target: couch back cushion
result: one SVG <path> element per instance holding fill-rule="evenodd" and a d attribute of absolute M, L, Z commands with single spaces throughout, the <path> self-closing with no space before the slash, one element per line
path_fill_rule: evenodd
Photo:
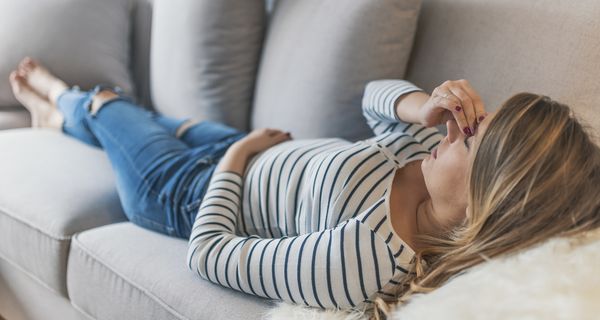
<path fill-rule="evenodd" d="M 277 0 L 273 9 L 268 32 L 262 55 L 252 115 L 252 127 L 272 127 L 290 131 L 295 138 L 340 137 L 351 139 L 367 138 L 372 134 L 361 113 L 361 100 L 365 85 L 371 80 L 385 78 L 402 78 L 410 52 L 419 8 L 420 0 L 302 0 Z"/>
<path fill-rule="evenodd" d="M 132 79 L 135 85 L 135 94 L 138 99 L 137 102 L 146 106 L 151 106 L 150 89 L 150 43 L 151 37 L 152 11 L 153 0 L 135 0 L 132 2 L 131 23 L 131 63 Z"/>
<path fill-rule="evenodd" d="M 159 111 L 167 115 L 179 117 L 190 117 L 219 121 L 242 130 L 248 128 L 248 115 L 252 99 L 256 74 L 266 21 L 264 0 L 177 0 L 154 0 L 153 7 L 151 54 L 151 89 L 153 105 Z"/>
<path fill-rule="evenodd" d="M 64 0 L 58 1 L 32 0 L 30 1 L 0 1 L 0 20 L 2 24 L 0 32 L 0 112 L 3 107 L 12 107 L 20 105 L 13 96 L 8 79 L 9 73 L 16 68 L 20 60 L 27 55 L 40 61 L 69 84 L 89 88 L 99 83 L 121 86 L 128 93 L 134 92 L 129 71 L 130 46 L 129 37 L 131 2 L 127 0 Z"/>
<path fill-rule="evenodd" d="M 510 0 L 424 0 L 413 50 L 407 74 L 408 79 L 429 91 L 448 79 L 467 78 L 481 95 L 489 110 L 496 110 L 504 100 L 516 93 L 526 91 L 547 95 L 572 107 L 577 115 L 598 131 L 600 130 L 600 18 L 600 2 L 594 0 L 568 1 L 564 0 L 534 1 Z"/>

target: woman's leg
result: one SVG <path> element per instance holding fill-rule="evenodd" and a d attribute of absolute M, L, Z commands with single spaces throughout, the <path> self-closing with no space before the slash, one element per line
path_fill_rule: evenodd
<path fill-rule="evenodd" d="M 123 180 L 125 195 L 122 200 L 139 224 L 168 234 L 186 238 L 191 232 L 194 220 L 210 179 L 218 161 L 232 143 L 242 138 L 246 133 L 238 131 L 216 141 L 210 141 L 192 149 L 182 141 L 177 139 L 154 119 L 151 113 L 145 111 L 126 100 L 108 91 L 108 98 L 103 98 L 98 102 L 96 98 L 106 92 L 100 92 L 92 97 L 91 107 L 85 118 L 89 128 L 107 152 L 116 172 L 125 171 L 131 181 Z M 211 123 L 191 128 L 200 134 L 199 128 L 207 129 L 206 135 L 211 136 L 223 128 L 211 130 Z M 139 189 L 137 193 L 131 194 L 134 187 Z"/>
<path fill-rule="evenodd" d="M 65 114 L 65 119 L 76 119 L 92 133 L 94 141 L 104 148 L 116 175 L 117 189 L 125 212 L 131 221 L 141 226 L 173 236 L 185 237 L 188 233 L 179 216 L 177 200 L 188 191 L 183 188 L 176 189 L 171 180 L 182 174 L 180 170 L 189 160 L 190 148 L 167 131 L 153 120 L 150 114 L 127 100 L 117 97 L 108 101 L 99 103 L 99 109 L 89 109 L 97 95 L 104 92 L 90 92 L 69 92 L 61 95 L 57 101 L 58 108 L 62 111 L 71 110 L 72 114 Z"/>
<path fill-rule="evenodd" d="M 25 69 L 14 72 L 11 76 L 11 84 L 18 99 L 34 114 L 46 113 L 52 118 L 63 118 L 65 123 L 42 121 L 37 124 L 41 127 L 64 128 L 84 141 L 104 148 L 115 173 L 118 191 L 125 213 L 131 221 L 139 225 L 170 235 L 185 237 L 189 235 L 193 221 L 188 221 L 187 212 L 181 213 L 182 201 L 189 201 L 189 194 L 196 194 L 198 190 L 190 190 L 191 183 L 210 177 L 206 159 L 197 157 L 211 152 L 199 153 L 171 135 L 153 120 L 150 114 L 126 100 L 120 98 L 101 101 L 97 98 L 109 95 L 113 92 L 85 92 L 74 90 L 64 91 L 67 86 L 62 86 L 63 94 L 50 89 L 51 85 L 56 79 L 46 71 L 40 73 L 37 66 L 33 65 Z M 53 97 L 54 101 L 48 101 L 48 97 Z M 43 120 L 47 117 L 36 117 Z"/>
<path fill-rule="evenodd" d="M 177 119 L 144 109 L 140 106 L 139 108 L 149 116 L 149 118 L 165 129 L 170 135 L 179 139 L 191 148 L 198 147 L 221 141 L 242 133 L 242 131 L 236 129 L 217 122 L 206 120 L 200 122 L 189 119 Z M 81 92 L 76 88 L 64 91 L 58 98 L 57 106 L 64 116 L 64 122 L 62 129 L 64 132 L 86 143 L 99 147 L 101 146 L 83 119 L 85 118 L 85 108 L 79 103 Z"/>
<path fill-rule="evenodd" d="M 64 82 L 51 84 L 58 80 L 46 70 L 39 71 L 40 65 L 33 64 L 24 70 L 24 76 L 14 82 L 11 74 L 11 82 L 16 95 L 32 113 L 39 112 L 46 108 L 47 113 L 57 115 L 65 121 L 58 125 L 45 122 L 40 125 L 44 127 L 55 127 L 87 143 L 104 148 L 110 160 L 116 176 L 118 192 L 125 212 L 130 220 L 139 225 L 164 233 L 185 238 L 190 234 L 196 212 L 217 162 L 231 144 L 246 134 L 238 131 L 216 142 L 192 148 L 173 136 L 173 132 L 179 121 L 158 116 L 139 107 L 110 91 L 95 90 L 90 92 L 66 89 Z M 195 134 L 187 135 L 188 138 L 199 137 L 209 142 L 206 137 L 217 137 L 214 132 L 229 132 L 236 129 L 210 130 L 213 126 L 203 125 L 189 127 Z M 203 143 L 198 139 L 190 139 L 190 143 Z M 200 128 L 208 130 L 206 135 L 202 134 Z M 48 89 L 52 87 L 59 88 L 63 91 Z M 48 97 L 54 99 L 53 103 L 48 102 Z M 29 98 L 24 100 L 25 92 Z"/>
<path fill-rule="evenodd" d="M 78 88 L 67 90 L 67 84 L 54 76 L 45 68 L 31 58 L 26 58 L 19 64 L 18 75 L 15 71 L 11 77 L 11 83 L 19 85 L 13 85 L 13 91 L 20 88 L 24 90 L 17 97 L 28 101 L 21 103 L 29 107 L 33 118 L 33 127 L 54 127 L 84 142 L 97 147 L 101 147 L 99 143 L 89 129 L 84 121 L 85 113 L 84 107 L 79 104 L 81 92 Z M 192 119 L 177 119 L 144 109 L 140 107 L 142 111 L 146 112 L 154 121 L 160 125 L 171 135 L 180 139 L 190 147 L 199 147 L 211 143 L 219 142 L 241 133 L 241 131 L 217 122 L 207 120 L 198 122 Z M 54 101 L 62 100 L 57 105 L 60 112 L 56 112 L 56 107 L 43 99 Z"/>

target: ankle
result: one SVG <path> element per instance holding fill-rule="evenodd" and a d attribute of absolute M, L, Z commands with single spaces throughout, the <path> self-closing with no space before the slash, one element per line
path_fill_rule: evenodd
<path fill-rule="evenodd" d="M 56 109 L 55 108 L 55 113 L 54 111 L 47 121 L 46 126 L 49 128 L 54 129 L 60 131 L 62 131 L 62 129 L 64 121 L 64 117 L 61 112 Z"/>
<path fill-rule="evenodd" d="M 48 93 L 48 98 L 50 102 L 54 105 L 57 105 L 58 98 L 67 90 L 68 90 L 68 87 L 64 82 L 60 81 L 52 85 Z"/>

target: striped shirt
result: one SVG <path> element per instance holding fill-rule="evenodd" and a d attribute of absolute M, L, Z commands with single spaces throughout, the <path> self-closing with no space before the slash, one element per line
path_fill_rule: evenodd
<path fill-rule="evenodd" d="M 444 136 L 436 129 L 401 122 L 395 113 L 394 103 L 400 96 L 420 89 L 403 80 L 379 80 L 368 83 L 363 98 L 363 114 L 376 136 L 353 143 L 339 138 L 291 140 L 276 145 L 256 155 L 250 160 L 243 176 L 233 172 L 223 171 L 214 173 L 196 218 L 189 243 L 188 267 L 205 279 L 253 295 L 324 308 L 363 308 L 378 295 L 384 297 L 392 292 L 412 261 L 415 252 L 394 232 L 391 224 L 389 198 L 395 171 L 409 162 L 424 159 Z"/>

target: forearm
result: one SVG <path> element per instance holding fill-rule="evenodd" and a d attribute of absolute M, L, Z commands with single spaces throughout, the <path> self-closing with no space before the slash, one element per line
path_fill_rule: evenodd
<path fill-rule="evenodd" d="M 402 121 L 408 123 L 414 123 L 421 124 L 420 109 L 430 97 L 426 92 L 416 91 L 403 95 L 396 100 L 394 106 L 395 111 L 398 118 Z"/>
<path fill-rule="evenodd" d="M 230 146 L 219 163 L 216 169 L 215 168 L 215 173 L 220 172 L 228 171 L 237 173 L 241 176 L 243 176 L 245 171 L 248 160 L 252 155 L 239 145 L 235 143 Z"/>

